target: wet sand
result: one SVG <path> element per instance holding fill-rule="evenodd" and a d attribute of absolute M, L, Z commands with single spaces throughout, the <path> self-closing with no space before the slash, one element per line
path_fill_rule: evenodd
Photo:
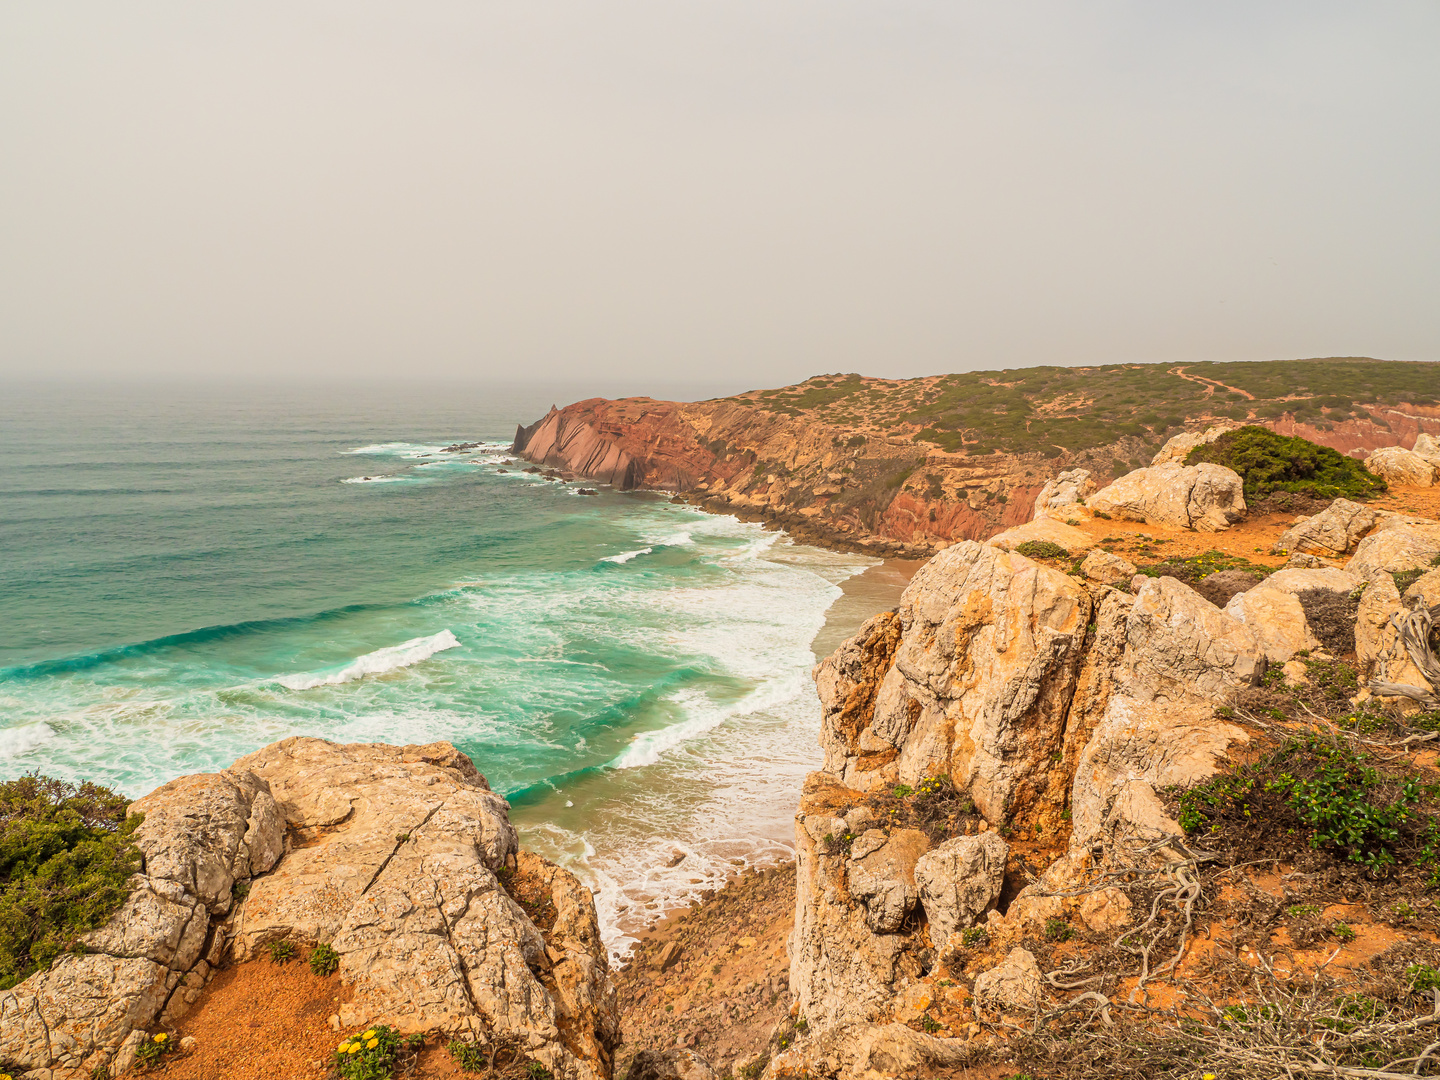
<path fill-rule="evenodd" d="M 825 624 L 813 640 L 811 648 L 818 660 L 828 655 L 855 633 L 864 622 L 875 614 L 895 608 L 905 587 L 926 559 L 887 559 L 842 582 L 843 595 L 835 600 L 827 612 Z"/>

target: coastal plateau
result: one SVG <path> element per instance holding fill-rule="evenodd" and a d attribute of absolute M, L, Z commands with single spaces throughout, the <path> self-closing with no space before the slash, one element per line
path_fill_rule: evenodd
<path fill-rule="evenodd" d="M 1428 364 L 1335 358 L 1247 364 L 1109 365 L 1092 368 L 1048 367 L 891 380 L 849 375 L 817 376 L 795 386 L 694 403 L 637 398 L 575 402 L 517 430 L 512 452 L 540 466 L 622 488 L 673 491 L 707 508 L 780 524 L 799 539 L 848 550 L 921 557 L 952 541 L 987 538 L 1001 529 L 1029 520 L 1038 491 L 1060 472 L 1085 467 L 1100 484 L 1146 464 L 1168 437 L 1188 429 L 1256 423 L 1361 457 L 1380 447 L 1409 445 L 1419 433 L 1440 434 L 1440 369 Z"/>

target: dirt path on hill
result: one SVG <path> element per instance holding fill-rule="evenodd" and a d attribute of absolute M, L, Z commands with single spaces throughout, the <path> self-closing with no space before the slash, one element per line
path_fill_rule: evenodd
<path fill-rule="evenodd" d="M 1248 400 L 1256 400 L 1254 395 L 1237 387 L 1230 386 L 1219 381 L 1187 373 L 1185 366 L 1180 366 L 1171 369 L 1171 373 L 1178 377 L 1207 387 L 1206 397 L 1212 397 L 1216 388 L 1239 394 Z"/>

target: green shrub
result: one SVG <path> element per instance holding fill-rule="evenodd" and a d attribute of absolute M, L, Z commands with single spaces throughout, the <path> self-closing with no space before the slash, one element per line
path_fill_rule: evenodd
<path fill-rule="evenodd" d="M 1428 966 L 1420 964 L 1412 964 L 1405 970 L 1405 978 L 1410 985 L 1413 992 L 1420 993 L 1429 993 L 1440 988 L 1440 971 Z"/>
<path fill-rule="evenodd" d="M 1050 541 L 1040 540 L 1030 540 L 1017 545 L 1014 550 L 1025 557 L 1035 559 L 1058 558 L 1069 558 L 1069 551 L 1060 545 Z"/>
<path fill-rule="evenodd" d="M 331 945 L 322 943 L 313 949 L 308 959 L 309 968 L 315 974 L 323 977 L 334 973 L 338 968 L 340 958 L 338 953 Z"/>
<path fill-rule="evenodd" d="M 1074 933 L 1073 928 L 1062 918 L 1048 918 L 1045 925 L 1045 938 L 1050 941 L 1063 942 L 1070 940 Z"/>
<path fill-rule="evenodd" d="M 471 1072 L 488 1071 L 490 1067 L 490 1057 L 485 1048 L 478 1044 L 459 1040 L 453 1040 L 447 1044 L 447 1050 L 458 1067 L 464 1071 Z"/>
<path fill-rule="evenodd" d="M 140 869 L 140 856 L 130 839 L 143 818 L 126 814 L 127 798 L 90 782 L 77 785 L 31 773 L 0 784 L 0 990 L 14 986 L 33 972 L 47 968 L 57 955 L 77 947 L 77 938 L 103 924 L 123 903 L 132 890 L 128 879 Z"/>
<path fill-rule="evenodd" d="M 294 944 L 286 940 L 270 941 L 267 946 L 271 962 L 276 964 L 288 962 L 296 956 L 296 950 Z"/>
<path fill-rule="evenodd" d="M 1228 828 L 1264 827 L 1265 836 L 1276 838 L 1298 829 L 1307 834 L 1310 847 L 1331 849 L 1378 877 L 1389 873 L 1402 859 L 1433 868 L 1440 857 L 1440 825 L 1434 813 L 1435 786 L 1423 784 L 1417 775 L 1390 776 L 1369 765 L 1366 757 L 1339 741 L 1311 735 L 1290 740 L 1258 761 L 1214 777 L 1180 794 L 1178 822 L 1187 833 L 1219 833 Z"/>
<path fill-rule="evenodd" d="M 1360 461 L 1299 437 L 1278 435 L 1266 428 L 1250 425 L 1226 433 L 1211 443 L 1196 447 L 1186 458 L 1186 464 L 1215 463 L 1232 469 L 1243 478 L 1246 501 L 1256 500 L 1274 491 L 1302 493 L 1318 498 L 1365 498 L 1384 493 L 1387 489 L 1384 481 L 1370 473 Z"/>

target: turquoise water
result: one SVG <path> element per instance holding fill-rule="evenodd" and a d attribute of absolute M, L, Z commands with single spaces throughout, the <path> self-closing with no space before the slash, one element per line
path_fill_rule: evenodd
<path fill-rule="evenodd" d="M 181 773 L 220 768 L 266 742 L 301 733 L 343 741 L 456 742 L 511 801 L 526 844 L 570 865 L 594 886 L 611 943 L 620 948 L 636 926 L 742 865 L 785 855 L 799 779 L 818 759 L 811 644 L 843 582 L 869 562 L 793 544 L 783 535 L 636 492 L 587 495 L 505 464 L 514 423 L 541 415 L 554 391 L 442 389 L 285 390 L 8 387 L 0 421 L 0 777 L 30 770 L 101 781 L 136 796 Z M 483 445 L 451 454 L 443 448 L 460 441 Z"/>

